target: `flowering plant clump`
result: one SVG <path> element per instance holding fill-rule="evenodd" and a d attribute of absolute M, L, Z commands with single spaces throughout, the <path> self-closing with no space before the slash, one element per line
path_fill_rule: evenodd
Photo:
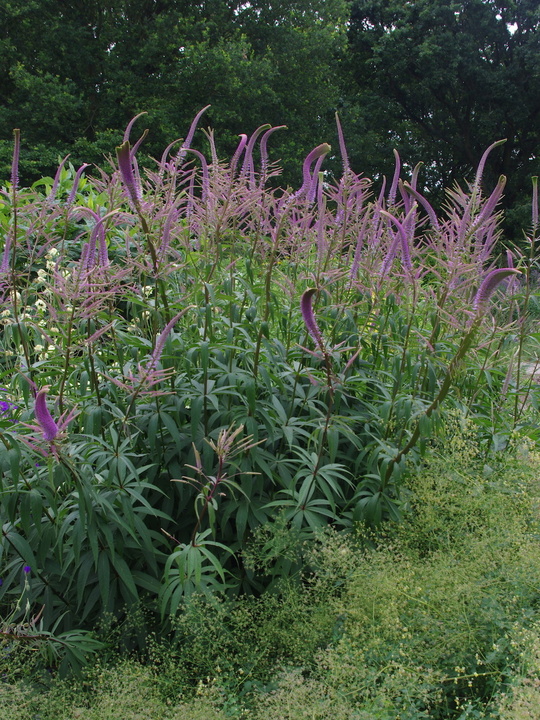
<path fill-rule="evenodd" d="M 207 153 L 190 148 L 202 110 L 183 141 L 173 142 L 153 167 L 140 168 L 136 153 L 146 133 L 133 146 L 129 140 L 136 118 L 127 127 L 111 173 L 62 163 L 55 176 L 26 189 L 18 186 L 18 135 L 12 175 L 0 195 L 0 221 L 4 238 L 0 271 L 0 373 L 1 571 L 0 604 L 13 600 L 23 567 L 32 568 L 28 601 L 44 608 L 39 620 L 45 629 L 91 628 L 107 615 L 120 623 L 126 610 L 144 605 L 152 622 L 166 627 L 193 594 L 256 592 L 302 570 L 304 545 L 329 525 L 341 531 L 401 520 L 408 507 L 403 481 L 442 431 L 447 407 L 461 410 L 474 424 L 487 459 L 504 448 L 514 431 L 535 435 L 537 388 L 521 369 L 536 353 L 536 335 L 529 336 L 535 293 L 531 279 L 536 271 L 537 185 L 533 184 L 533 225 L 522 248 L 503 249 L 497 210 L 505 178 L 493 189 L 483 187 L 483 169 L 499 143 L 486 150 L 472 185 L 450 190 L 445 210 L 437 211 L 419 186 L 419 166 L 407 181 L 398 154 L 392 184 L 378 188 L 350 168 L 341 127 L 337 130 L 345 171 L 334 183 L 324 173 L 324 162 L 332 147 L 325 142 L 306 154 L 300 189 L 276 190 L 280 168 L 270 160 L 272 133 L 281 128 L 265 125 L 242 137 L 229 164 L 219 160 L 213 133 L 206 133 Z M 296 533 L 298 549 L 279 558 L 269 553 L 259 574 L 245 564 L 245 553 L 258 529 L 280 525 Z"/>

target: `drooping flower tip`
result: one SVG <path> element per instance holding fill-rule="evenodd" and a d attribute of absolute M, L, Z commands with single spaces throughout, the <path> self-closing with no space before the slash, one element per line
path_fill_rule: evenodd
<path fill-rule="evenodd" d="M 301 299 L 301 311 L 304 322 L 309 333 L 317 345 L 322 349 L 324 348 L 324 344 L 321 332 L 316 321 L 312 305 L 312 301 L 313 295 L 317 292 L 317 288 L 310 288 L 304 292 Z"/>
<path fill-rule="evenodd" d="M 128 140 L 126 140 L 121 145 L 116 148 L 116 152 L 120 174 L 130 198 L 135 205 L 138 206 L 140 199 L 140 193 L 136 182 L 132 164 L 132 156 L 130 144 Z"/>
<path fill-rule="evenodd" d="M 497 286 L 506 278 L 513 275 L 521 275 L 520 271 L 513 268 L 494 269 L 488 273 L 482 282 L 474 298 L 473 304 L 475 309 L 477 312 L 485 306 Z"/>
<path fill-rule="evenodd" d="M 38 392 L 35 400 L 34 409 L 35 416 L 42 431 L 44 437 L 46 441 L 50 442 L 54 441 L 59 432 L 59 428 L 57 424 L 54 420 L 46 404 L 46 399 L 48 388 L 44 387 Z"/>

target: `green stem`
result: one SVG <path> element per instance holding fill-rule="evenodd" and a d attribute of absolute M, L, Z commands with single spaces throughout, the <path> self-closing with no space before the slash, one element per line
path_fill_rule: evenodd
<path fill-rule="evenodd" d="M 470 329 L 463 339 L 459 348 L 449 365 L 446 375 L 439 391 L 436 397 L 421 416 L 429 418 L 444 400 L 449 392 L 454 377 L 461 360 L 463 359 L 470 347 L 479 325 L 481 318 L 477 317 L 473 323 Z M 420 418 L 416 424 L 415 428 L 408 442 L 389 463 L 387 469 L 385 477 L 385 484 L 389 481 L 394 469 L 401 461 L 416 445 L 420 437 Z"/>

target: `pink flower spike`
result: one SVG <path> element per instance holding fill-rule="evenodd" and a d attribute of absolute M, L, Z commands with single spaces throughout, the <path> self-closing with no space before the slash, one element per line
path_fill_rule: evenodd
<path fill-rule="evenodd" d="M 490 297 L 500 282 L 511 275 L 521 275 L 520 271 L 512 268 L 504 268 L 500 269 L 495 269 L 488 273 L 482 282 L 474 298 L 473 304 L 476 312 L 480 312 L 485 306 L 489 300 Z"/>
<path fill-rule="evenodd" d="M 344 137 L 338 113 L 336 111 L 335 115 L 335 119 L 337 128 L 339 144 L 342 160 L 344 171 L 346 174 L 350 169 L 350 165 L 348 156 Z"/>
<path fill-rule="evenodd" d="M 312 301 L 313 295 L 317 292 L 317 288 L 310 288 L 303 293 L 301 300 L 301 311 L 304 322 L 309 333 L 319 348 L 324 351 L 324 343 L 321 332 L 316 321 L 312 306 Z"/>
<path fill-rule="evenodd" d="M 123 140 L 123 144 L 127 141 L 129 141 L 131 131 L 133 126 L 137 119 L 148 113 L 146 112 L 142 112 L 133 117 L 132 119 L 128 124 L 124 133 Z"/>
<path fill-rule="evenodd" d="M 13 129 L 14 142 L 14 146 L 12 162 L 11 173 L 11 183 L 13 189 L 17 188 L 19 180 L 19 166 L 20 144 L 20 129 Z"/>
<path fill-rule="evenodd" d="M 129 141 L 126 140 L 124 143 L 116 148 L 119 170 L 123 181 L 130 198 L 136 208 L 139 208 L 141 194 L 134 175 L 132 163 L 132 158 Z"/>
<path fill-rule="evenodd" d="M 298 196 L 303 192 L 308 190 L 310 186 L 312 177 L 311 172 L 311 168 L 314 162 L 319 158 L 328 154 L 331 150 L 331 146 L 327 143 L 323 143 L 312 150 L 306 158 L 303 164 L 303 183 L 297 194 Z"/>
<path fill-rule="evenodd" d="M 35 399 L 35 403 L 34 408 L 35 416 L 42 431 L 44 438 L 49 442 L 54 441 L 58 434 L 60 429 L 52 417 L 52 416 L 46 405 L 46 399 L 48 387 L 43 387 L 38 393 Z"/>
<path fill-rule="evenodd" d="M 211 107 L 211 105 L 207 105 L 199 111 L 192 122 L 187 135 L 177 155 L 176 162 L 182 162 L 185 156 L 185 151 L 191 148 L 191 143 L 193 139 L 198 123 L 203 114 Z"/>
<path fill-rule="evenodd" d="M 400 157 L 397 150 L 394 148 L 395 166 L 394 175 L 388 197 L 388 204 L 391 208 L 395 203 L 398 185 L 401 169 L 401 162 Z"/>
<path fill-rule="evenodd" d="M 155 370 L 157 363 L 160 361 L 166 342 L 176 323 L 186 312 L 194 307 L 194 305 L 189 305 L 173 317 L 167 324 L 156 340 L 155 348 L 146 369 L 147 374 Z"/>
<path fill-rule="evenodd" d="M 532 222 L 533 234 L 535 234 L 537 229 L 539 216 L 538 207 L 538 176 L 533 176 L 532 179 L 533 188 L 532 205 Z"/>

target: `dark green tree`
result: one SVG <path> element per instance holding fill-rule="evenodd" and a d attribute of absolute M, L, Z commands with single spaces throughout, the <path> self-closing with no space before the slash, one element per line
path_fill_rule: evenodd
<path fill-rule="evenodd" d="M 58 157 L 71 152 L 73 162 L 99 162 L 103 154 L 113 152 L 129 119 L 139 112 L 148 112 L 144 121 L 150 132 L 142 149 L 149 155 L 158 157 L 169 142 L 184 135 L 197 110 L 208 104 L 212 105 L 202 124 L 215 127 L 220 151 L 225 157 L 238 142 L 238 133 L 250 133 L 260 124 L 288 125 L 289 131 L 273 137 L 274 156 L 282 158 L 291 180 L 297 180 L 303 156 L 332 133 L 333 113 L 339 97 L 338 65 L 348 11 L 347 0 L 295 0 L 291 2 L 247 3 L 230 0 L 107 0 L 7 0 L 0 9 L 0 163 L 5 177 L 9 167 L 12 128 L 20 126 L 22 135 L 21 167 L 23 179 L 32 179 L 53 169 Z"/>
<path fill-rule="evenodd" d="M 354 0 L 349 29 L 349 88 L 344 101 L 350 112 L 344 114 L 345 126 L 351 129 L 350 136 L 363 138 L 352 149 L 357 162 L 367 161 L 367 172 L 383 167 L 391 173 L 391 149 L 395 146 L 409 163 L 424 162 L 430 186 L 446 187 L 471 175 L 484 150 L 495 140 L 507 137 L 507 143 L 492 154 L 486 173 L 486 184 L 493 185 L 500 174 L 508 176 L 506 199 L 509 206 L 530 202 L 530 176 L 540 172 L 540 5 L 533 0 Z"/>

